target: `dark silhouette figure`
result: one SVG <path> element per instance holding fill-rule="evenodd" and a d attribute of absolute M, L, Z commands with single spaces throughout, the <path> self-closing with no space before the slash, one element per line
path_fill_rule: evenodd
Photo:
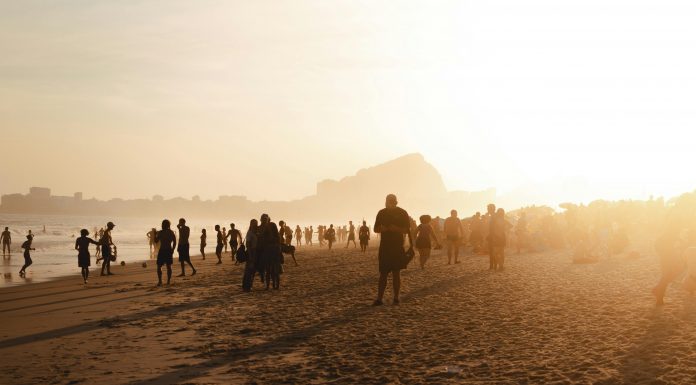
<path fill-rule="evenodd" d="M 222 234 L 224 242 L 223 243 L 224 252 L 226 253 L 227 251 L 227 231 L 225 227 L 223 227 L 222 230 Z"/>
<path fill-rule="evenodd" d="M 228 231 L 226 236 L 229 238 L 229 243 L 231 251 L 231 255 L 233 259 L 235 259 L 235 265 L 238 263 L 235 258 L 236 252 L 239 245 L 239 243 L 243 241 L 241 233 L 238 229 L 235 228 L 235 224 L 231 222 L 230 226 L 230 230 Z"/>
<path fill-rule="evenodd" d="M 3 258 L 4 258 L 6 254 L 6 252 L 9 257 L 11 254 L 11 234 L 8 227 L 5 227 L 5 229 L 0 235 L 0 240 L 2 244 L 3 252 Z"/>
<path fill-rule="evenodd" d="M 157 251 L 156 248 L 155 238 L 156 230 L 155 228 L 152 228 L 146 235 L 148 239 L 150 252 L 150 256 L 152 257 L 155 253 Z"/>
<path fill-rule="evenodd" d="M 171 280 L 172 270 L 171 266 L 173 262 L 173 254 L 177 244 L 175 233 L 171 229 L 171 224 L 169 220 L 166 219 L 162 221 L 162 229 L 156 233 L 156 241 L 160 242 L 160 246 L 157 258 L 157 268 L 158 282 L 157 286 L 162 286 L 162 266 L 166 264 L 167 270 L 167 285 L 169 285 Z"/>
<path fill-rule="evenodd" d="M 113 255 L 111 247 L 113 246 L 113 241 L 111 236 L 111 232 L 116 225 L 112 222 L 107 222 L 106 228 L 103 232 L 99 241 L 99 245 L 101 250 L 102 256 L 102 261 L 101 276 L 108 275 L 114 275 L 110 270 L 110 264 L 111 264 Z"/>
<path fill-rule="evenodd" d="M 218 259 L 217 265 L 222 263 L 221 257 L 225 242 L 224 241 L 225 239 L 223 234 L 220 230 L 220 226 L 219 225 L 215 225 L 215 229 L 217 233 L 217 239 L 216 250 L 215 252 Z"/>
<path fill-rule="evenodd" d="M 368 226 L 367 227 L 366 222 L 367 221 L 363 220 L 362 225 L 359 229 L 359 238 L 361 250 L 363 253 L 367 251 L 366 250 L 368 246 L 370 238 L 370 230 Z"/>
<path fill-rule="evenodd" d="M 196 275 L 196 270 L 191 262 L 190 255 L 190 247 L 189 243 L 190 229 L 186 224 L 186 220 L 184 218 L 180 218 L 177 227 L 179 231 L 179 243 L 177 249 L 179 256 L 179 260 L 181 267 L 181 274 L 178 276 L 182 277 L 185 276 L 185 264 L 187 264 L 191 267 L 192 271 L 191 276 Z"/>
<path fill-rule="evenodd" d="M 354 248 L 358 247 L 355 241 L 355 226 L 354 226 L 352 221 L 349 221 L 348 238 L 345 248 L 348 248 L 349 243 L 352 241 L 354 245 Z"/>
<path fill-rule="evenodd" d="M 404 268 L 403 260 L 405 253 L 403 246 L 404 242 L 404 235 L 409 233 L 410 220 L 407 212 L 403 209 L 397 206 L 398 203 L 396 195 L 390 194 L 386 196 L 385 208 L 378 212 L 373 229 L 374 232 L 380 234 L 379 255 L 378 253 L 380 275 L 378 285 L 378 295 L 373 305 L 383 305 L 383 296 L 387 285 L 388 275 L 392 273 L 393 291 L 394 294 L 393 303 L 395 305 L 399 304 L 400 282 L 400 270 Z"/>
<path fill-rule="evenodd" d="M 318 237 L 319 245 L 321 248 L 324 244 L 325 238 L 325 226 L 321 225 L 319 225 L 318 228 Z"/>
<path fill-rule="evenodd" d="M 76 239 L 75 245 L 75 249 L 78 250 L 78 265 L 81 269 L 81 274 L 83 278 L 84 284 L 88 283 L 89 272 L 89 268 L 91 264 L 91 257 L 88 249 L 90 244 L 98 245 L 98 242 L 88 237 L 89 233 L 88 229 L 82 229 L 80 232 L 81 236 Z"/>
<path fill-rule="evenodd" d="M 423 270 L 425 265 L 430 256 L 432 247 L 431 239 L 439 247 L 439 243 L 431 224 L 432 218 L 428 215 L 423 215 L 419 217 L 420 223 L 416 230 L 416 248 L 418 249 L 420 260 L 420 266 Z"/>
<path fill-rule="evenodd" d="M 296 246 L 301 246 L 302 242 L 301 242 L 302 240 L 303 232 L 299 225 L 297 225 L 295 231 Z"/>
<path fill-rule="evenodd" d="M 258 260 L 257 256 L 258 234 L 259 228 L 257 219 L 251 219 L 249 227 L 245 239 L 245 245 L 247 253 L 247 261 L 245 262 L 245 266 L 242 283 L 242 288 L 244 292 L 250 292 L 252 288 L 254 276 L 257 270 L 257 264 Z"/>
<path fill-rule="evenodd" d="M 33 262 L 30 255 L 30 251 L 35 250 L 36 249 L 32 248 L 33 236 L 29 234 L 26 241 L 20 246 L 24 251 L 24 256 L 25 262 L 20 271 L 19 272 L 20 277 L 24 277 L 26 273 L 26 268 L 30 266 Z"/>
<path fill-rule="evenodd" d="M 452 257 L 454 257 L 454 263 L 458 264 L 459 249 L 464 233 L 461 221 L 458 217 L 456 210 L 451 210 L 451 215 L 444 221 L 444 231 L 446 236 L 447 244 L 448 264 L 451 264 Z"/>
<path fill-rule="evenodd" d="M 331 251 L 333 243 L 336 241 L 336 231 L 332 223 L 329 227 L 329 229 L 325 230 L 324 236 L 328 243 L 328 247 Z"/>
<path fill-rule="evenodd" d="M 201 230 L 200 243 L 200 252 L 202 256 L 202 259 L 205 260 L 205 250 L 207 238 L 206 228 Z"/>
<path fill-rule="evenodd" d="M 268 214 L 261 215 L 261 223 L 259 228 L 258 245 L 257 245 L 259 253 L 263 256 L 263 260 L 265 263 L 265 280 L 267 290 L 272 283 L 274 289 L 279 289 L 280 281 L 281 260 L 282 256 L 280 245 L 280 238 L 278 226 L 270 220 Z"/>
<path fill-rule="evenodd" d="M 485 240 L 487 244 L 487 249 L 489 257 L 490 270 L 496 270 L 496 262 L 494 252 L 494 248 L 493 244 L 490 239 L 493 227 L 495 226 L 494 219 L 496 211 L 496 206 L 493 204 L 488 204 L 487 209 L 487 215 L 486 213 L 487 223 L 484 219 L 484 227 L 487 226 L 486 231 L 486 235 Z"/>

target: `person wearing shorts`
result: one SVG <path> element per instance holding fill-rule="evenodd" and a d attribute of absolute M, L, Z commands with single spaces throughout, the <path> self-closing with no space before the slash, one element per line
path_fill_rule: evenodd
<path fill-rule="evenodd" d="M 196 270 L 191 262 L 190 255 L 190 247 L 189 243 L 190 229 L 186 224 L 186 220 L 184 218 L 180 218 L 177 227 L 179 230 L 179 243 L 177 249 L 179 256 L 179 260 L 181 267 L 181 274 L 178 276 L 182 277 L 185 276 L 185 264 L 187 264 L 191 267 L 192 271 L 191 276 L 196 275 Z"/>
<path fill-rule="evenodd" d="M 171 266 L 173 263 L 173 253 L 177 243 L 175 234 L 171 229 L 171 224 L 169 220 L 166 219 L 162 221 L 162 229 L 156 233 L 156 241 L 160 243 L 160 248 L 157 257 L 157 268 L 158 282 L 157 286 L 162 286 L 162 266 L 166 264 L 167 270 L 167 285 L 169 285 L 171 280 L 172 270 Z"/>
<path fill-rule="evenodd" d="M 452 258 L 454 256 L 454 263 L 458 264 L 459 249 L 460 243 L 464 233 L 461 221 L 456 214 L 458 214 L 456 210 L 451 210 L 451 216 L 444 221 L 444 230 L 446 238 L 448 259 L 448 264 L 451 264 Z"/>

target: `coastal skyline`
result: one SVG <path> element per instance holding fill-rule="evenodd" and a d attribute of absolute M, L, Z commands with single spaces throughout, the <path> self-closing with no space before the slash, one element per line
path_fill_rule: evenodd
<path fill-rule="evenodd" d="M 493 187 L 501 194 L 517 192 L 530 203 L 587 202 L 596 199 L 644 199 L 651 195 L 670 197 L 695 189 L 694 182 L 669 169 L 696 160 L 690 146 L 696 116 L 692 115 L 695 55 L 677 48 L 693 43 L 696 28 L 687 17 L 695 5 L 667 0 L 657 8 L 650 2 L 584 2 L 582 6 L 569 2 L 476 2 L 351 2 L 326 4 L 322 2 L 213 2 L 153 1 L 133 4 L 98 1 L 86 3 L 22 1 L 0 4 L 0 45 L 6 54 L 0 59 L 0 123 L 4 155 L 0 194 L 26 191 L 31 186 L 49 186 L 61 196 L 77 191 L 101 199 L 150 197 L 154 195 L 212 198 L 226 194 L 242 194 L 254 200 L 293 200 L 310 195 L 318 181 L 336 178 L 407 153 L 420 152 L 440 171 L 449 190 L 477 191 Z"/>

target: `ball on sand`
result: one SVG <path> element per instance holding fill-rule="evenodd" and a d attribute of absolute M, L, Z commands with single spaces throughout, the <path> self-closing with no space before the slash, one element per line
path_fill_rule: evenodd
<path fill-rule="evenodd" d="M 143 268 L 146 268 L 147 267 L 147 263 L 145 262 L 143 262 L 142 265 Z"/>
<path fill-rule="evenodd" d="M 121 266 L 125 266 L 125 261 L 121 261 L 120 264 Z"/>

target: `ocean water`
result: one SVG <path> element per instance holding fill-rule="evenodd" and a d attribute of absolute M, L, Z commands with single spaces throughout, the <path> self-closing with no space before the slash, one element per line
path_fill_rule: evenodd
<path fill-rule="evenodd" d="M 14 285 L 45 281 L 72 274 L 79 274 L 80 269 L 77 265 L 77 252 L 74 248 L 76 239 L 83 228 L 88 230 L 91 238 L 97 240 L 94 229 L 104 228 L 109 220 L 117 225 L 112 232 L 113 243 L 118 247 L 118 263 L 124 261 L 128 264 L 150 260 L 149 245 L 146 234 L 152 227 L 160 229 L 162 218 L 134 218 L 70 216 L 60 215 L 34 215 L 0 214 L 0 232 L 8 226 L 12 236 L 11 257 L 2 259 L 0 286 Z M 192 256 L 198 255 L 201 229 L 206 228 L 208 235 L 206 253 L 214 254 L 215 240 L 214 224 L 229 228 L 229 223 L 235 223 L 244 235 L 248 226 L 248 220 L 206 220 L 187 219 L 187 224 L 191 229 L 190 243 Z M 24 263 L 23 252 L 20 247 L 25 240 L 30 229 L 34 235 L 33 246 L 36 250 L 31 252 L 33 263 L 27 270 L 26 277 L 20 277 L 18 273 Z M 101 266 L 96 264 L 95 245 L 90 245 L 90 252 L 92 256 L 91 278 Z M 174 231 L 178 218 L 168 218 L 172 223 Z"/>

